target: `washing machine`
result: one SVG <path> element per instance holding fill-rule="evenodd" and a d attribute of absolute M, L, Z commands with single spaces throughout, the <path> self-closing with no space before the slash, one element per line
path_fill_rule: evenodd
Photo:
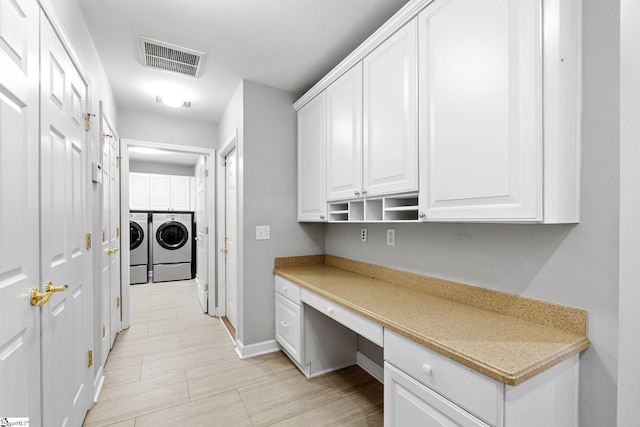
<path fill-rule="evenodd" d="M 193 279 L 192 271 L 193 247 L 192 241 L 193 213 L 152 213 L 152 224 L 153 246 L 152 250 L 153 270 L 153 282 L 159 282 Z"/>
<path fill-rule="evenodd" d="M 145 212 L 130 212 L 130 284 L 136 284 L 147 283 L 148 277 L 147 273 L 149 260 L 148 239 L 149 215 Z"/>

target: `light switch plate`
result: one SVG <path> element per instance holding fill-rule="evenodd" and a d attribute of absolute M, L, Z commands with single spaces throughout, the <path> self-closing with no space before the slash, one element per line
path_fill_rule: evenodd
<path fill-rule="evenodd" d="M 387 234 L 387 246 L 395 246 L 395 229 L 388 229 L 386 230 Z"/>
<path fill-rule="evenodd" d="M 270 238 L 270 226 L 268 225 L 258 225 L 260 226 L 256 226 L 256 240 L 269 240 Z"/>

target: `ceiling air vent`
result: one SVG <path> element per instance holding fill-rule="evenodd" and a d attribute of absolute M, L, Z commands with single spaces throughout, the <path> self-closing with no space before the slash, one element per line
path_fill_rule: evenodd
<path fill-rule="evenodd" d="M 139 36 L 140 49 L 142 64 L 147 67 L 173 72 L 198 78 L 200 76 L 205 57 L 205 53 L 181 47 L 141 36 Z"/>

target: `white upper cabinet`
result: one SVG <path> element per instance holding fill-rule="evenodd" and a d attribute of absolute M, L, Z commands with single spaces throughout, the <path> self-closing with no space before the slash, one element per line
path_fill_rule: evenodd
<path fill-rule="evenodd" d="M 326 92 L 327 104 L 327 201 L 353 198 L 361 193 L 362 189 L 362 79 L 362 64 L 358 63 L 327 88 Z"/>
<path fill-rule="evenodd" d="M 159 211 L 166 211 L 170 210 L 171 204 L 171 179 L 169 175 L 150 174 L 150 210 Z"/>
<path fill-rule="evenodd" d="M 130 172 L 129 177 L 130 188 L 129 195 L 130 202 L 129 204 L 130 210 L 149 210 L 150 201 L 149 182 L 149 174 Z"/>
<path fill-rule="evenodd" d="M 558 96 L 561 73 L 575 73 L 573 84 L 578 80 L 576 71 L 579 62 L 576 37 L 566 45 L 562 54 L 555 50 L 556 56 L 543 57 L 543 52 L 551 48 L 566 34 L 567 26 L 560 24 L 567 16 L 545 7 L 549 22 L 543 28 L 541 0 L 435 0 L 419 16 L 420 190 L 420 215 L 424 221 L 578 222 L 579 193 L 576 178 L 579 162 L 577 136 L 558 135 L 562 127 L 577 129 L 577 114 L 560 123 L 557 111 L 579 111 L 576 95 Z M 553 111 L 542 103 L 548 96 L 550 101 L 561 99 L 565 109 Z"/>
<path fill-rule="evenodd" d="M 414 191 L 418 191 L 417 78 L 417 22 L 412 19 L 363 59 L 364 91 L 364 190 L 367 196 L 372 196 Z"/>
<path fill-rule="evenodd" d="M 170 184 L 171 186 L 171 198 L 170 209 L 177 211 L 187 211 L 191 210 L 191 195 L 193 191 L 191 185 L 191 177 L 185 176 L 171 176 Z"/>
<path fill-rule="evenodd" d="M 326 93 L 322 92 L 298 111 L 298 221 L 326 221 L 327 216 L 326 189 L 326 125 L 327 121 L 326 100 Z"/>

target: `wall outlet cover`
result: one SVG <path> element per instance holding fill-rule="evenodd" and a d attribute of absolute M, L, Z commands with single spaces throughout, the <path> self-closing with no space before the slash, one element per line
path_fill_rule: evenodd
<path fill-rule="evenodd" d="M 368 239 L 368 232 L 366 227 L 362 227 L 361 229 L 360 238 L 361 242 L 366 243 L 367 243 Z"/>
<path fill-rule="evenodd" d="M 269 240 L 270 238 L 270 226 L 268 225 L 258 225 L 260 226 L 256 226 L 256 240 Z"/>
<path fill-rule="evenodd" d="M 386 242 L 387 240 L 387 246 L 395 246 L 395 229 L 387 229 L 387 237 Z"/>

